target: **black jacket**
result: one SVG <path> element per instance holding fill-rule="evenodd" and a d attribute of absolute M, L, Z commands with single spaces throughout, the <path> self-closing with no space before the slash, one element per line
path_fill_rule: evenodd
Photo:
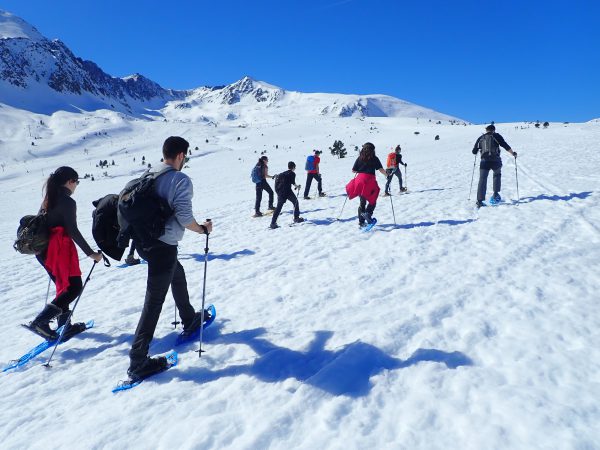
<path fill-rule="evenodd" d="M 499 148 L 500 146 L 506 150 L 511 150 L 511 148 L 500 134 L 496 133 L 487 132 L 479 137 L 475 143 L 473 150 L 473 153 L 476 154 L 477 152 L 482 150 L 482 141 L 486 136 L 491 135 L 492 137 L 492 145 L 496 147 L 497 151 L 490 154 L 482 154 L 482 159 L 489 160 L 501 160 Z"/>
<path fill-rule="evenodd" d="M 60 226 L 64 228 L 68 234 L 87 256 L 93 254 L 94 252 L 83 237 L 80 232 L 77 226 L 76 211 L 77 208 L 76 203 L 71 197 L 70 192 L 66 187 L 62 187 L 56 204 L 51 210 L 47 212 L 47 223 L 49 228 Z"/>
<path fill-rule="evenodd" d="M 276 176 L 277 177 L 275 183 L 275 190 L 278 195 L 285 195 L 292 192 L 292 185 L 296 185 L 295 180 L 296 175 L 293 170 L 288 170 Z"/>

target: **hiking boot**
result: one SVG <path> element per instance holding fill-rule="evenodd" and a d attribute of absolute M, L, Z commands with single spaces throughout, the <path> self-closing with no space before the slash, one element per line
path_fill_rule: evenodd
<path fill-rule="evenodd" d="M 52 303 L 48 303 L 41 313 L 28 325 L 26 327 L 43 338 L 50 341 L 55 340 L 59 337 L 56 331 L 51 329 L 49 325 L 50 321 L 51 321 L 62 313 L 62 309 Z"/>
<path fill-rule="evenodd" d="M 154 374 L 162 372 L 168 368 L 168 362 L 165 356 L 153 358 L 148 358 L 142 363 L 128 369 L 127 373 L 132 381 L 140 381 Z"/>
<path fill-rule="evenodd" d="M 483 201 L 478 200 L 476 203 L 477 208 L 479 208 L 487 206 Z"/>
<path fill-rule="evenodd" d="M 300 223 L 305 222 L 305 219 L 301 217 L 296 217 L 298 218 L 294 218 L 294 223 Z"/>
<path fill-rule="evenodd" d="M 125 264 L 129 266 L 140 264 L 141 260 L 136 258 L 132 255 L 128 255 L 125 261 Z"/>
<path fill-rule="evenodd" d="M 202 311 L 200 311 L 195 313 L 195 315 L 191 323 L 187 326 L 184 325 L 184 329 L 180 336 L 185 337 L 192 335 L 199 329 L 202 322 Z M 204 311 L 204 323 L 206 323 L 211 317 L 210 311 L 206 308 Z"/>
<path fill-rule="evenodd" d="M 64 331 L 63 330 L 62 342 L 66 342 L 67 341 L 74 336 L 86 330 L 87 328 L 85 323 L 81 322 L 71 324 L 70 322 L 66 327 Z"/>
<path fill-rule="evenodd" d="M 359 228 L 363 228 L 367 226 L 368 225 L 364 222 L 359 222 Z"/>
<path fill-rule="evenodd" d="M 322 192 L 320 192 L 319 195 L 319 197 L 326 197 L 327 195 L 326 193 Z"/>
<path fill-rule="evenodd" d="M 303 199 L 306 200 L 310 200 L 311 198 L 307 196 L 304 196 Z"/>
<path fill-rule="evenodd" d="M 270 226 L 271 229 L 276 229 L 280 227 L 276 224 L 278 223 L 271 223 Z"/>
<path fill-rule="evenodd" d="M 269 206 L 268 209 L 270 211 L 274 211 L 276 208 L 273 206 Z"/>
<path fill-rule="evenodd" d="M 494 193 L 493 196 L 494 201 L 497 203 L 501 202 L 501 195 L 500 197 L 499 193 Z"/>
<path fill-rule="evenodd" d="M 392 195 L 388 192 L 385 192 L 383 195 L 383 197 L 387 197 Z"/>
<path fill-rule="evenodd" d="M 259 211 L 258 211 L 252 216 L 255 217 L 262 217 L 263 215 L 263 213 Z"/>
<path fill-rule="evenodd" d="M 370 213 L 366 212 L 361 214 L 364 219 L 368 224 L 372 223 L 372 219 L 373 220 Z"/>
<path fill-rule="evenodd" d="M 400 187 L 400 192 L 407 192 L 407 188 L 406 187 L 402 187 L 401 189 Z"/>

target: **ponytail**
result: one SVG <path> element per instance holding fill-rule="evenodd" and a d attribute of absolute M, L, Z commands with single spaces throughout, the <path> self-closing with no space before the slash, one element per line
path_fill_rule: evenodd
<path fill-rule="evenodd" d="M 55 207 L 62 187 L 70 180 L 77 181 L 79 177 L 77 173 L 73 168 L 67 166 L 63 166 L 58 168 L 55 172 L 51 173 L 44 185 L 44 197 L 41 208 L 47 212 Z"/>

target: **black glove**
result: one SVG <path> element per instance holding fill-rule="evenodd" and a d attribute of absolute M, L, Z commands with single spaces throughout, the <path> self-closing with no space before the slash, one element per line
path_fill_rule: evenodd
<path fill-rule="evenodd" d="M 478 149 L 473 149 L 472 152 L 475 156 L 478 152 Z"/>
<path fill-rule="evenodd" d="M 514 152 L 513 150 L 513 155 L 516 160 L 517 157 L 517 152 Z"/>
<path fill-rule="evenodd" d="M 405 168 L 407 165 L 407 163 L 404 163 Z"/>

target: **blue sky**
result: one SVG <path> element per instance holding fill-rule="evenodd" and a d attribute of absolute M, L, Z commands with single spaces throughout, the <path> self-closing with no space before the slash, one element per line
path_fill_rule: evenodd
<path fill-rule="evenodd" d="M 168 2 L 151 0 L 134 2 L 107 0 L 99 2 L 2 0 L 0 7 L 22 17 L 50 39 L 59 38 L 79 57 L 92 60 L 111 75 L 122 76 L 138 72 L 166 87 L 179 89 L 227 84 L 247 75 L 290 90 L 363 94 L 387 94 L 474 122 L 535 120 L 548 121 L 584 121 L 600 117 L 600 0 L 545 1 L 511 0 L 498 1 L 286 0 L 272 1 L 184 0 Z"/>

